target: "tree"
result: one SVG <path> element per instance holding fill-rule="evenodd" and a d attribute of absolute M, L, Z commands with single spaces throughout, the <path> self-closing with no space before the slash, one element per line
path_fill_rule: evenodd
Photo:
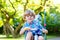
<path fill-rule="evenodd" d="M 25 10 L 30 9 L 34 10 L 36 14 L 41 13 L 39 12 L 43 12 L 43 11 L 45 8 L 46 6 L 47 8 L 46 7 L 47 14 L 46 18 L 47 16 L 47 23 L 48 21 L 48 20 L 50 16 L 49 17 L 50 13 L 51 12 L 52 12 L 50 9 L 52 5 L 52 8 L 55 6 L 50 4 L 52 4 L 50 0 L 23 0 L 25 1 L 21 0 L 0 0 L 0 12 L 1 16 L 0 16 L 2 23 L 1 21 L 2 24 L 0 25 L 4 27 L 4 31 L 7 36 L 9 36 L 9 30 L 13 36 L 13 37 L 17 37 L 17 34 L 19 34 L 19 31 L 22 26 L 24 22 L 23 17 L 22 17 L 24 13 Z M 44 19 L 44 15 L 42 13 L 42 18 Z M 52 10 L 54 11 L 53 8 Z M 55 10 L 55 12 L 56 12 L 56 11 Z M 15 25 L 16 24 L 18 25 Z"/>

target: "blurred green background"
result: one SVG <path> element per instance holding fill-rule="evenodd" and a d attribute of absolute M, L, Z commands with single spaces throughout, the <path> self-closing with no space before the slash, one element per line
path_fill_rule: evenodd
<path fill-rule="evenodd" d="M 60 36 L 59 34 L 60 32 L 60 4 L 59 0 L 0 0 L 0 33 L 1 35 L 0 36 L 1 40 L 6 40 L 4 39 L 9 40 L 7 39 L 12 40 L 14 39 L 14 40 L 23 39 L 24 39 L 24 34 L 23 36 L 19 35 L 19 32 L 24 22 L 23 17 L 24 12 L 26 9 L 30 9 L 34 10 L 37 15 L 39 13 L 41 16 L 41 21 L 43 26 L 44 22 L 44 8 L 46 11 L 46 16 L 45 14 L 46 18 L 46 25 L 47 23 L 46 27 L 49 32 L 47 35 L 48 38 L 57 37 L 55 36 Z M 16 38 L 17 39 L 15 39 L 15 38 Z"/>

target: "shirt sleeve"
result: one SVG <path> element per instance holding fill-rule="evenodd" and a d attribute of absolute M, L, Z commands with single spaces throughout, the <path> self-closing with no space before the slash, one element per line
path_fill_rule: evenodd
<path fill-rule="evenodd" d="M 43 29 L 44 28 L 41 24 L 39 20 L 38 22 L 39 28 Z"/>

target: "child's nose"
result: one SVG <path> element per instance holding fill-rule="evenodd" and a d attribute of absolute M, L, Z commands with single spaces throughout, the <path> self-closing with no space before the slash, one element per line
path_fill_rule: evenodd
<path fill-rule="evenodd" d="M 28 17 L 31 18 L 31 16 Z"/>

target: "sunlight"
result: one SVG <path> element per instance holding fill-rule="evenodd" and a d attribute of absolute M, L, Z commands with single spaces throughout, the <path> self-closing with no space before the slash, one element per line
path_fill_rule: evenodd
<path fill-rule="evenodd" d="M 60 4 L 60 0 L 53 0 L 54 5 L 59 4 Z"/>
<path fill-rule="evenodd" d="M 19 4 L 18 6 L 18 10 L 23 10 L 23 6 Z"/>
<path fill-rule="evenodd" d="M 35 5 L 36 4 L 40 4 L 40 0 L 34 0 Z"/>

